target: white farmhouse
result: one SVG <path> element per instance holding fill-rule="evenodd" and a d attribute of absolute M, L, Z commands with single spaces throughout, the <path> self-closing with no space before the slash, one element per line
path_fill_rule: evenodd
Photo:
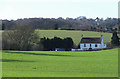
<path fill-rule="evenodd" d="M 78 50 L 84 50 L 97 49 L 101 49 L 106 48 L 106 45 L 103 40 L 103 36 L 102 34 L 100 38 L 91 37 L 87 38 L 89 37 L 83 37 L 83 35 L 81 36 L 80 49 Z"/>

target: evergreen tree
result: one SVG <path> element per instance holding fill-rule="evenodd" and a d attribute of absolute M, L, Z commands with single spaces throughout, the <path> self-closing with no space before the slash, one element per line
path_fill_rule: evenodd
<path fill-rule="evenodd" d="M 111 42 L 113 46 L 118 46 L 119 44 L 119 37 L 117 36 L 117 32 L 115 30 L 113 33 L 112 39 L 111 37 L 112 41 Z"/>
<path fill-rule="evenodd" d="M 54 26 L 54 29 L 57 30 L 58 30 L 58 26 L 57 22 Z"/>

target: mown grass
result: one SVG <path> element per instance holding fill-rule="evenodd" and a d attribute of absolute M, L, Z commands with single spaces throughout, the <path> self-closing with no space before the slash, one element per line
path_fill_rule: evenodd
<path fill-rule="evenodd" d="M 69 51 L 70 52 L 64 51 L 65 52 L 55 51 L 3 51 L 2 54 L 2 76 L 5 77 L 117 77 L 118 75 L 118 49 L 109 49 L 111 50 L 93 51 L 79 51 L 75 52 Z"/>
<path fill-rule="evenodd" d="M 60 30 L 37 30 L 37 32 L 38 32 L 40 37 L 45 37 L 52 38 L 56 36 L 57 37 L 65 38 L 66 37 L 71 37 L 73 40 L 75 44 L 79 44 L 81 39 L 81 38 L 82 33 L 84 37 L 101 37 L 99 36 L 103 35 L 104 42 L 106 43 L 111 41 L 112 33 L 107 33 L 99 32 L 85 31 L 74 31 Z"/>

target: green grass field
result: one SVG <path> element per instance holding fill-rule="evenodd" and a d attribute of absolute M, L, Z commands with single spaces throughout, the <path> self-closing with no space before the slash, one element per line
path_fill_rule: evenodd
<path fill-rule="evenodd" d="M 81 38 L 82 33 L 84 37 L 101 37 L 99 36 L 103 35 L 104 42 L 106 43 L 111 41 L 112 33 L 107 33 L 99 32 L 85 31 L 74 31 L 60 30 L 37 30 L 37 32 L 38 32 L 40 37 L 46 37 L 53 38 L 54 36 L 63 38 L 67 37 L 71 37 L 73 40 L 75 44 L 79 44 L 81 39 Z"/>
<path fill-rule="evenodd" d="M 109 49 L 111 50 L 93 51 L 81 51 L 71 52 L 73 51 L 68 52 L 66 51 L 62 52 L 58 51 L 59 52 L 53 51 L 3 51 L 2 54 L 2 76 L 5 77 L 117 77 L 118 75 L 118 49 Z"/>
<path fill-rule="evenodd" d="M 38 31 L 38 33 L 40 37 L 40 38 L 45 37 L 52 38 L 56 36 L 57 37 L 63 38 L 70 37 L 74 40 L 73 41 L 76 45 L 80 43 L 82 33 L 84 37 L 101 37 L 99 36 L 103 35 L 104 42 L 106 43 L 111 41 L 112 33 L 106 33 L 100 32 L 86 31 L 77 31 L 63 30 L 36 30 L 37 33 Z M 3 31 L 0 31 L 0 37 L 2 33 L 1 32 Z"/>

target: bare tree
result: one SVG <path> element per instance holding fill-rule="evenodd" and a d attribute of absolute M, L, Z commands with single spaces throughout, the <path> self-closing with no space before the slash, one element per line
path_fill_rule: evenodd
<path fill-rule="evenodd" d="M 5 42 L 8 43 L 8 41 L 11 46 L 10 50 L 11 49 L 24 50 L 30 50 L 31 49 L 31 45 L 37 42 L 38 41 L 34 41 L 39 38 L 37 34 L 35 33 L 35 29 L 33 29 L 27 26 L 16 26 L 12 28 L 12 30 L 7 31 L 3 32 L 3 40 L 5 44 Z M 7 39 L 6 41 L 4 40 Z"/>

